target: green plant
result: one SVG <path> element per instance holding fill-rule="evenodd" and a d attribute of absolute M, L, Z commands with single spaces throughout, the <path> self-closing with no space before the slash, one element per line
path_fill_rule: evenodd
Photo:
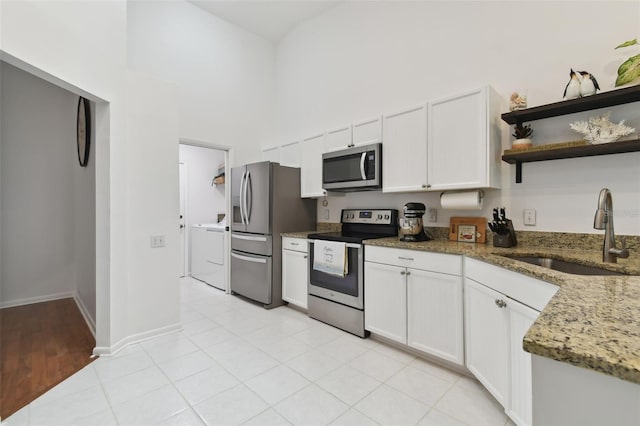
<path fill-rule="evenodd" d="M 633 82 L 635 80 L 640 78 L 640 54 L 638 54 L 629 58 L 618 67 L 618 76 L 614 85 L 617 87 Z M 625 42 L 615 47 L 615 49 L 623 48 L 639 44 L 636 38 Z"/>
<path fill-rule="evenodd" d="M 517 123 L 515 127 L 514 126 L 514 131 L 513 136 L 517 139 L 523 139 L 530 138 L 533 133 L 531 126 L 527 124 L 523 126 L 521 123 Z"/>

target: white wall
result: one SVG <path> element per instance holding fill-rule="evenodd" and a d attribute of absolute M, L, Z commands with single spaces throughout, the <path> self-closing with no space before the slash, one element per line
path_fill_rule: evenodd
<path fill-rule="evenodd" d="M 618 44 L 636 36 L 640 25 L 640 2 L 348 2 L 298 26 L 277 47 L 277 87 L 278 133 L 282 140 L 291 140 L 349 122 L 393 111 L 402 107 L 490 83 L 506 99 L 513 89 L 527 87 L 530 106 L 560 101 L 570 68 L 588 70 L 596 76 L 603 90 L 612 90 L 618 65 L 632 53 L 612 49 Z M 447 226 L 451 215 L 490 216 L 491 207 L 505 205 L 518 228 L 522 230 L 522 209 L 532 208 L 538 211 L 538 225 L 525 229 L 544 231 L 591 232 L 598 191 L 605 186 L 612 189 L 616 214 L 616 231 L 621 234 L 640 235 L 640 153 L 627 154 L 524 164 L 522 184 L 514 184 L 515 167 L 503 163 L 503 190 L 489 192 L 483 211 L 439 211 L 438 226 Z M 363 206 L 401 207 L 406 201 L 423 201 L 430 207 L 439 207 L 438 194 L 410 194 L 386 195 L 361 193 L 329 198 L 331 221 L 338 221 L 340 207 Z M 594 114 L 585 113 L 560 118 L 534 122 L 534 142 L 539 144 L 580 139 L 567 124 Z M 640 108 L 611 108 L 613 120 L 626 119 L 628 124 L 640 129 Z M 503 131 L 503 147 L 507 148 L 512 140 L 506 124 Z M 568 16 L 575 16 L 579 26 L 567 25 Z M 323 218 L 324 208 L 319 204 L 318 218 Z"/>
<path fill-rule="evenodd" d="M 95 321 L 95 162 L 92 149 L 87 168 L 80 167 L 77 160 L 75 123 L 78 96 L 12 66 L 2 62 L 2 97 L 2 168 L 2 251 L 1 306 L 7 306 L 40 301 L 78 294 L 91 321 Z"/>
<path fill-rule="evenodd" d="M 223 184 L 212 186 L 211 181 L 218 173 L 218 165 L 225 163 L 225 151 L 188 145 L 180 144 L 179 149 L 180 162 L 185 164 L 186 170 L 186 223 L 186 244 L 187 258 L 190 259 L 191 253 L 190 238 L 192 225 L 204 223 L 217 223 L 217 213 L 225 214 L 226 209 L 225 198 L 227 184 Z M 186 263 L 189 270 L 191 262 Z"/>
<path fill-rule="evenodd" d="M 238 164 L 260 160 L 260 151 L 256 147 L 273 136 L 275 74 L 275 49 L 273 45 L 261 38 L 214 16 L 185 1 L 128 1 L 128 64 L 133 69 L 146 72 L 176 84 L 178 97 L 180 138 L 210 142 L 234 147 L 234 162 Z"/>
<path fill-rule="evenodd" d="M 82 1 L 2 1 L 0 43 L 1 54 L 21 64 L 28 69 L 78 93 L 85 93 L 96 102 L 96 292 L 97 352 L 107 353 L 130 341 L 177 328 L 179 323 L 178 260 L 178 147 L 177 103 L 172 87 L 147 75 L 126 72 L 126 54 L 127 7 L 125 1 L 86 2 Z M 166 247 L 157 250 L 150 247 L 150 235 L 166 235 Z"/>

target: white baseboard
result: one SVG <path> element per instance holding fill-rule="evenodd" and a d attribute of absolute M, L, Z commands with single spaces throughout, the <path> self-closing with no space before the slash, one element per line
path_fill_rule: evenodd
<path fill-rule="evenodd" d="M 39 296 L 14 300 L 10 301 L 4 301 L 0 302 L 0 308 L 6 308 L 19 306 L 50 301 L 62 299 L 67 298 L 75 298 L 75 292 L 65 292 L 63 293 L 57 293 L 43 296 Z"/>
<path fill-rule="evenodd" d="M 95 340 L 96 337 L 96 325 L 94 320 L 91 316 L 88 310 L 77 292 L 73 296 L 75 301 L 91 332 Z"/>
<path fill-rule="evenodd" d="M 149 331 L 128 336 L 122 339 L 113 345 L 108 347 L 106 346 L 95 347 L 93 351 L 93 355 L 98 356 L 112 356 L 129 345 L 152 339 L 164 335 L 182 331 L 182 327 L 181 323 L 176 323 L 168 326 L 155 329 Z"/>

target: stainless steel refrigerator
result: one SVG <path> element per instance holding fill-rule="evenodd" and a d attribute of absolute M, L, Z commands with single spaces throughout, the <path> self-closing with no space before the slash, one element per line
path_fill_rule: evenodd
<path fill-rule="evenodd" d="M 316 200 L 300 198 L 300 169 L 284 166 L 266 161 L 233 168 L 231 174 L 232 210 L 231 233 L 231 291 L 235 293 L 264 304 L 265 308 L 271 308 L 282 305 L 281 262 L 281 233 L 312 230 L 316 229 Z"/>

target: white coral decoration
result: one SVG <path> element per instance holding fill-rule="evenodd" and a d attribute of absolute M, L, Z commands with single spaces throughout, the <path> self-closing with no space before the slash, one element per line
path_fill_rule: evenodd
<path fill-rule="evenodd" d="M 613 142 L 624 136 L 628 135 L 636 131 L 635 129 L 624 125 L 624 119 L 619 123 L 612 123 L 609 119 L 610 113 L 608 112 L 599 116 L 589 118 L 588 122 L 586 121 L 577 121 L 570 124 L 571 129 L 584 135 L 584 139 L 592 144 L 599 144 Z"/>

